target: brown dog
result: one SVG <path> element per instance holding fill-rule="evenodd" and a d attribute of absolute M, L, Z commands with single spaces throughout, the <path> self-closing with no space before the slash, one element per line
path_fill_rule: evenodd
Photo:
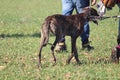
<path fill-rule="evenodd" d="M 54 42 L 51 47 L 52 55 L 54 59 L 54 63 L 56 63 L 56 59 L 54 53 L 54 49 L 57 43 L 59 43 L 59 41 L 61 38 L 66 36 L 66 35 L 71 37 L 71 46 L 72 52 L 71 50 L 71 55 L 67 60 L 67 64 L 71 62 L 70 61 L 73 57 L 74 56 L 77 62 L 77 63 L 81 63 L 80 62 L 78 58 L 78 55 L 76 47 L 76 40 L 79 35 L 80 37 L 80 35 L 83 31 L 84 23 L 87 21 L 92 21 L 97 24 L 98 24 L 96 20 L 90 17 L 93 16 L 99 16 L 96 10 L 92 8 L 86 7 L 88 8 L 84 8 L 83 11 L 83 13 L 74 15 L 66 16 L 58 14 L 50 16 L 47 17 L 43 23 L 41 29 L 41 40 L 40 44 L 39 59 L 39 65 L 41 65 L 41 54 L 43 46 L 46 46 L 48 44 L 49 36 L 49 32 L 52 32 L 56 37 L 55 41 Z"/>
<path fill-rule="evenodd" d="M 119 64 L 120 52 L 120 43 L 119 45 L 113 48 L 112 50 L 111 57 L 111 61 L 115 63 L 118 63 Z"/>

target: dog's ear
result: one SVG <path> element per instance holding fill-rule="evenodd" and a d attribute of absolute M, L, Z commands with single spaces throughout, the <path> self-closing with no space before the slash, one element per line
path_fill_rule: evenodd
<path fill-rule="evenodd" d="M 96 9 L 92 8 L 91 7 L 89 12 L 90 16 L 99 16 L 99 15 Z"/>
<path fill-rule="evenodd" d="M 97 25 L 98 25 L 98 23 L 97 19 L 96 19 L 93 17 L 89 17 L 89 21 L 91 21 Z"/>
<path fill-rule="evenodd" d="M 82 13 L 84 13 L 90 16 L 99 16 L 99 15 L 96 9 L 95 9 L 91 7 L 86 7 L 82 9 Z"/>
<path fill-rule="evenodd" d="M 82 9 L 83 13 L 87 16 L 86 17 L 89 21 L 93 21 L 94 23 L 98 25 L 98 21 L 93 17 L 95 16 L 99 16 L 99 15 L 96 9 L 95 9 L 91 7 L 86 7 Z"/>
<path fill-rule="evenodd" d="M 89 14 L 90 10 L 90 7 L 84 7 L 86 8 L 82 8 L 82 13 Z"/>
<path fill-rule="evenodd" d="M 91 9 L 90 7 L 84 7 L 86 8 L 82 8 L 82 13 L 84 13 L 85 17 L 84 15 L 85 19 L 87 19 L 89 21 L 93 21 L 90 19 L 90 15 Z"/>
<path fill-rule="evenodd" d="M 93 20 L 93 22 L 97 25 L 98 25 L 98 21 L 97 20 Z"/>

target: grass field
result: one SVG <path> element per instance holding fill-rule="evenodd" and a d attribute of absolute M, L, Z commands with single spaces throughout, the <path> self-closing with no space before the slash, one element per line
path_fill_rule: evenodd
<path fill-rule="evenodd" d="M 70 54 L 71 45 L 70 41 L 70 37 L 66 36 L 66 40 L 68 51 L 68 52 L 55 53 L 55 54 L 57 58 L 57 64 L 54 66 L 52 66 L 52 57 L 50 53 L 50 45 L 46 46 L 43 50 L 42 55 L 42 63 L 43 67 L 40 71 L 37 66 L 37 56 L 39 51 L 40 31 L 40 26 L 45 18 L 49 15 L 55 14 L 57 13 L 61 13 L 61 0 L 0 0 L 0 80 L 120 80 L 120 64 L 114 64 L 109 62 L 109 58 L 111 53 L 111 48 L 113 48 L 117 44 L 116 40 L 118 32 L 118 20 L 112 19 L 108 19 L 100 21 L 98 26 L 90 22 L 91 30 L 90 34 L 91 45 L 93 45 L 95 49 L 94 50 L 89 52 L 85 50 L 81 50 L 81 41 L 79 37 L 77 40 L 77 46 L 79 57 L 82 63 L 81 65 L 77 65 L 75 60 L 73 58 L 69 65 L 66 65 L 66 60 Z M 119 7 L 115 6 L 112 11 L 108 11 L 106 15 L 118 15 L 118 8 Z M 55 37 L 51 35 L 50 40 L 52 43 Z"/>

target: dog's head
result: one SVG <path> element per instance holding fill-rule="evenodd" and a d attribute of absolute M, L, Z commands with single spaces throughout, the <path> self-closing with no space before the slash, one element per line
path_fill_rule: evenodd
<path fill-rule="evenodd" d="M 87 19 L 90 21 L 92 21 L 96 24 L 98 25 L 97 19 L 95 19 L 96 16 L 100 16 L 99 15 L 96 9 L 90 7 L 86 7 L 84 8 L 83 9 L 83 14 L 84 12 L 87 16 Z M 94 16 L 95 16 L 95 17 L 94 18 Z"/>

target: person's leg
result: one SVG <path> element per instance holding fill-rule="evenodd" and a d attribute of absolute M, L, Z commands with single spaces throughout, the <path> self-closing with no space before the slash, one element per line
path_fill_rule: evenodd
<path fill-rule="evenodd" d="M 71 15 L 74 9 L 74 6 L 72 0 L 62 0 L 62 15 L 67 15 L 65 16 L 70 15 Z M 62 38 L 59 42 L 65 42 L 64 34 Z"/>
<path fill-rule="evenodd" d="M 90 29 L 89 24 L 86 20 L 86 22 L 84 26 L 84 32 L 80 35 L 82 43 L 82 47 L 85 48 L 89 49 L 87 50 L 95 49 L 89 45 L 89 39 Z M 76 0 L 76 9 L 77 13 L 82 13 L 82 8 L 87 7 L 88 7 L 90 2 L 88 1 L 90 0 Z"/>
<path fill-rule="evenodd" d="M 71 0 L 62 0 L 62 14 L 68 16 L 66 15 L 71 15 L 74 9 L 73 1 Z M 59 42 L 56 46 L 55 51 L 59 52 L 67 49 L 66 47 L 65 40 L 64 34 L 63 36 L 59 41 Z"/>
<path fill-rule="evenodd" d="M 62 14 L 68 16 L 66 15 L 71 15 L 74 9 L 73 1 L 71 0 L 62 0 Z"/>
<path fill-rule="evenodd" d="M 76 9 L 77 13 L 82 13 L 82 8 L 90 6 L 89 5 L 90 1 L 88 0 L 74 0 L 75 6 L 76 4 Z"/>
<path fill-rule="evenodd" d="M 84 32 L 80 35 L 82 43 L 82 45 L 86 44 L 90 41 L 88 39 L 89 37 L 90 28 L 89 30 L 89 24 L 86 20 L 86 22 L 84 26 Z"/>

